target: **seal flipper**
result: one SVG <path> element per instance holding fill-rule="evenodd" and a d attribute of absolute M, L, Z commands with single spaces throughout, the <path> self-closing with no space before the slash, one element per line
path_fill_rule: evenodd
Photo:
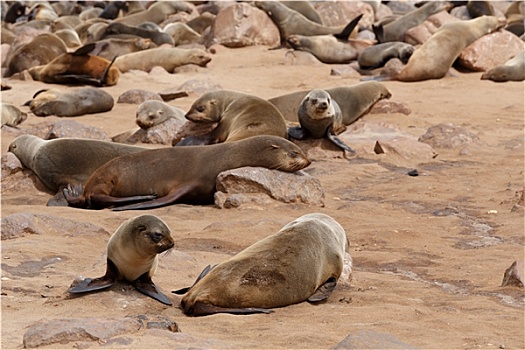
<path fill-rule="evenodd" d="M 89 43 L 79 48 L 72 53 L 73 56 L 83 56 L 87 55 L 96 48 L 96 43 Z"/>
<path fill-rule="evenodd" d="M 166 295 L 161 292 L 153 282 L 150 277 L 148 272 L 146 272 L 137 279 L 131 283 L 137 290 L 146 295 L 164 304 L 169 306 L 173 305 L 171 301 Z"/>
<path fill-rule="evenodd" d="M 186 137 L 182 140 L 180 141 L 176 144 L 173 146 L 185 146 L 206 145 L 213 144 L 215 143 L 210 133 L 202 135 L 194 135 Z"/>
<path fill-rule="evenodd" d="M 356 17 L 350 22 L 347 25 L 343 30 L 342 32 L 337 34 L 333 34 L 334 37 L 341 40 L 347 40 L 354 29 L 363 16 L 363 14 L 361 14 Z"/>
<path fill-rule="evenodd" d="M 210 265 L 206 266 L 200 274 L 195 281 L 192 286 L 183 288 L 173 291 L 171 292 L 178 295 L 180 295 L 187 293 L 198 281 L 199 281 L 210 272 L 213 268 L 217 266 L 217 264 L 213 266 Z"/>
<path fill-rule="evenodd" d="M 301 140 L 305 139 L 306 137 L 306 133 L 304 128 L 300 127 L 289 127 L 288 129 L 288 133 L 289 137 L 294 139 Z"/>
<path fill-rule="evenodd" d="M 203 316 L 215 314 L 220 313 L 225 313 L 237 315 L 244 315 L 262 313 L 267 314 L 275 312 L 269 309 L 259 308 L 225 308 L 212 305 L 204 303 L 197 301 L 193 306 L 187 309 L 183 309 L 183 311 L 186 315 L 193 316 Z"/>
<path fill-rule="evenodd" d="M 134 210 L 155 208 L 159 207 L 173 203 L 185 195 L 192 192 L 195 188 L 200 185 L 191 183 L 184 186 L 175 189 L 170 192 L 165 196 L 157 198 L 143 202 L 112 208 L 113 211 Z"/>
<path fill-rule="evenodd" d="M 337 281 L 334 277 L 331 277 L 312 294 L 307 300 L 307 301 L 312 303 L 319 302 L 325 300 L 326 300 L 336 287 Z"/>
<path fill-rule="evenodd" d="M 101 277 L 93 279 L 87 278 L 77 284 L 69 289 L 68 292 L 72 294 L 76 294 L 89 292 L 96 291 L 109 288 L 114 284 L 119 273 L 118 269 L 112 261 L 108 259 L 107 262 L 107 266 L 105 275 Z"/>
<path fill-rule="evenodd" d="M 384 43 L 384 29 L 383 24 L 378 24 L 380 25 L 372 25 L 372 28 L 377 40 L 378 44 L 380 43 Z"/>
<path fill-rule="evenodd" d="M 111 67 L 115 61 L 118 56 L 119 55 L 115 55 L 106 68 L 99 79 L 99 84 L 100 82 L 101 86 L 106 85 L 107 81 L 107 77 Z"/>
<path fill-rule="evenodd" d="M 95 208 L 104 207 L 104 208 L 109 207 L 115 204 L 142 201 L 148 201 L 157 198 L 156 195 L 141 195 L 125 197 L 116 197 L 105 195 L 99 195 L 95 194 L 90 196 L 89 201 L 91 208 Z"/>
<path fill-rule="evenodd" d="M 330 126 L 327 130 L 327 131 L 326 135 L 329 140 L 337 146 L 344 150 L 345 150 L 353 154 L 355 154 L 355 150 L 354 150 L 349 146 L 347 145 L 332 132 L 332 127 Z"/>

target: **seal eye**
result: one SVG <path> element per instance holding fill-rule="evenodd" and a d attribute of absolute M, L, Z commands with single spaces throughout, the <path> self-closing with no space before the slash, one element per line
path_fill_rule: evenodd
<path fill-rule="evenodd" d="M 154 232 L 156 233 L 150 233 L 149 236 L 154 243 L 158 243 L 162 240 L 163 236 L 162 233 Z"/>
<path fill-rule="evenodd" d="M 317 104 L 318 100 L 316 99 L 312 99 L 312 104 Z"/>
<path fill-rule="evenodd" d="M 288 154 L 293 158 L 296 158 L 298 156 L 298 152 L 294 151 L 292 151 Z"/>
<path fill-rule="evenodd" d="M 205 111 L 205 107 L 201 105 L 196 107 L 197 112 L 201 113 Z"/>

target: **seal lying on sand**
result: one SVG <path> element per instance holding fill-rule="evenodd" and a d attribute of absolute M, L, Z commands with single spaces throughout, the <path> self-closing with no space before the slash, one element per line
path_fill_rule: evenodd
<path fill-rule="evenodd" d="M 520 81 L 525 81 L 525 51 L 523 51 L 517 55 L 513 58 L 509 60 L 502 65 L 492 68 L 483 74 L 481 77 L 482 80 L 491 80 L 495 82 Z"/>
<path fill-rule="evenodd" d="M 166 295 L 162 293 L 152 281 L 152 277 L 156 270 L 158 263 L 158 255 L 172 248 L 174 244 L 170 229 L 160 218 L 152 215 L 143 215 L 125 221 L 113 234 L 107 244 L 107 267 L 105 275 L 96 279 L 87 278 L 72 286 L 67 292 L 76 294 L 102 290 L 111 287 L 116 281 L 123 280 L 130 282 L 138 291 L 157 300 L 166 305 L 173 305 Z"/>
<path fill-rule="evenodd" d="M 343 270 L 344 258 L 349 245 L 344 229 L 330 216 L 319 213 L 305 215 L 287 224 L 278 232 L 254 244 L 228 260 L 213 267 L 208 266 L 200 275 L 194 285 L 174 292 L 177 294 L 188 293 L 182 298 L 180 306 L 186 315 L 201 316 L 219 313 L 246 314 L 271 312 L 270 308 L 281 307 L 305 301 L 316 302 L 326 300 L 333 291 Z"/>

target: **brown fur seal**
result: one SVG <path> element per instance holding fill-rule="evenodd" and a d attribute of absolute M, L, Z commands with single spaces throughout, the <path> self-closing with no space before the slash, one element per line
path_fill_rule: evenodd
<path fill-rule="evenodd" d="M 450 9 L 451 5 L 446 1 L 429 1 L 421 7 L 409 12 L 387 24 L 383 25 L 373 26 L 373 30 L 379 43 L 394 41 L 404 41 L 404 36 L 407 30 L 424 22 L 428 17 L 441 11 Z"/>
<path fill-rule="evenodd" d="M 505 25 L 505 21 L 492 16 L 485 16 L 470 20 L 446 23 L 435 33 L 420 47 L 413 53 L 404 69 L 397 75 L 396 79 L 405 82 L 421 81 L 431 79 L 439 79 L 445 76 L 456 59 L 465 48 L 479 38 L 500 28 Z"/>
<path fill-rule="evenodd" d="M 304 139 L 309 135 L 316 139 L 327 137 L 333 143 L 342 149 L 355 154 L 355 151 L 334 135 L 342 132 L 347 129 L 342 122 L 342 115 L 341 110 L 336 101 L 332 100 L 331 96 L 325 90 L 312 90 L 306 96 L 301 103 L 298 113 L 300 127 L 292 127 L 288 129 L 288 133 L 291 138 L 298 139 Z"/>
<path fill-rule="evenodd" d="M 14 50 L 12 54 L 9 53 L 5 63 L 8 68 L 8 70 L 5 75 L 7 77 L 33 67 L 47 64 L 57 57 L 67 52 L 67 48 L 63 40 L 54 34 L 50 33 L 45 33 L 37 36 L 30 42 L 21 46 Z"/>
<path fill-rule="evenodd" d="M 348 86 L 325 89 L 330 95 L 337 103 L 341 109 L 344 125 L 349 125 L 365 114 L 378 100 L 391 98 L 391 94 L 385 86 L 377 82 L 366 82 Z M 305 90 L 272 98 L 268 100 L 278 108 L 286 120 L 294 122 L 298 122 L 298 112 L 301 102 L 310 90 Z"/>
<path fill-rule="evenodd" d="M 182 12 L 192 13 L 192 7 L 187 3 L 183 1 L 159 1 L 150 6 L 147 10 L 131 14 L 130 15 L 115 19 L 114 22 L 123 23 L 127 25 L 134 26 L 138 25 L 144 22 L 152 22 L 158 24 L 162 22 L 170 15 L 174 13 L 184 11 Z"/>
<path fill-rule="evenodd" d="M 110 94 L 103 90 L 91 87 L 86 88 L 70 89 L 65 92 L 57 89 L 41 90 L 34 95 L 32 100 L 28 101 L 25 105 L 28 105 L 33 113 L 38 116 L 44 116 L 55 115 L 61 117 L 67 117 L 80 116 L 85 114 L 89 114 L 106 112 L 112 109 L 114 104 L 114 100 Z"/>
<path fill-rule="evenodd" d="M 188 290 L 187 294 L 181 300 L 180 307 L 186 315 L 201 316 L 219 313 L 245 314 L 256 313 L 269 313 L 271 308 L 281 307 L 305 301 L 316 302 L 326 300 L 333 291 L 343 271 L 345 258 L 349 245 L 345 232 L 339 223 L 329 216 L 321 213 L 305 214 L 286 225 L 279 232 L 257 242 L 226 261 L 212 268 L 208 266 L 201 274 L 193 286 L 173 292 L 179 295 Z"/>
<path fill-rule="evenodd" d="M 200 34 L 186 24 L 179 22 L 174 22 L 176 23 L 171 23 L 165 26 L 163 30 L 164 32 L 172 37 L 175 46 L 194 43 L 198 42 L 202 36 Z"/>
<path fill-rule="evenodd" d="M 98 56 L 106 59 L 111 60 L 115 57 L 122 56 L 127 54 L 152 48 L 157 46 L 149 39 L 140 38 L 124 39 L 120 39 L 115 38 L 111 39 L 107 39 L 96 41 L 94 49 L 88 53 L 91 55 Z"/>
<path fill-rule="evenodd" d="M 146 148 L 126 145 L 110 142 L 96 140 L 63 138 L 46 141 L 32 135 L 23 135 L 16 138 L 9 146 L 9 152 L 13 152 L 25 167 L 32 170 L 39 179 L 51 190 L 57 194 L 47 202 L 47 206 L 68 206 L 67 202 L 64 197 L 62 191 L 68 184 L 77 185 L 85 184 L 88 179 L 96 169 L 113 158 L 125 154 L 143 151 L 148 149 Z"/>
<path fill-rule="evenodd" d="M 54 32 L 54 34 L 61 38 L 64 42 L 68 48 L 77 48 L 83 45 L 77 33 L 74 29 L 70 28 L 68 29 L 61 29 Z"/>
<path fill-rule="evenodd" d="M 139 37 L 147 39 L 151 39 L 155 44 L 159 46 L 163 44 L 168 44 L 173 47 L 174 41 L 170 35 L 166 33 L 156 30 L 152 30 L 147 28 L 141 27 L 137 27 L 126 25 L 122 23 L 115 22 L 107 26 L 103 35 L 102 38 L 114 38 L 120 36 L 121 34 L 130 35 L 134 37 Z"/>
<path fill-rule="evenodd" d="M 525 51 L 523 51 L 517 55 L 513 58 L 509 60 L 502 65 L 492 68 L 483 74 L 481 77 L 482 80 L 491 80 L 495 82 L 520 81 L 525 81 Z"/>
<path fill-rule="evenodd" d="M 122 73 L 132 70 L 142 70 L 148 72 L 155 66 L 160 66 L 170 73 L 173 73 L 175 68 L 188 64 L 194 64 L 205 67 L 211 58 L 204 50 L 198 49 L 183 49 L 173 47 L 175 48 L 156 48 L 138 52 L 132 53 L 118 57 L 115 61 L 115 64 Z"/>
<path fill-rule="evenodd" d="M 394 42 L 396 41 L 379 44 L 369 47 L 365 49 L 359 54 L 358 61 L 360 68 L 365 69 L 372 69 L 382 67 L 392 58 L 399 58 L 405 65 L 415 50 L 412 45 L 402 42 Z"/>
<path fill-rule="evenodd" d="M 70 205 L 77 207 L 102 208 L 140 201 L 143 202 L 117 207 L 113 210 L 148 209 L 176 203 L 212 203 L 217 175 L 226 170 L 246 166 L 258 166 L 290 172 L 298 171 L 311 163 L 298 147 L 286 139 L 273 136 L 265 135 L 250 138 L 235 142 L 204 146 L 173 147 L 149 150 L 141 153 L 124 155 L 106 163 L 95 171 L 88 181 L 82 193 L 81 188 L 69 188 L 64 190 L 64 194 Z"/>
<path fill-rule="evenodd" d="M 136 116 L 136 123 L 139 127 L 143 129 L 147 129 L 159 124 L 171 118 L 177 119 L 181 121 L 184 121 L 185 112 L 181 109 L 160 101 L 148 100 L 139 105 L 137 109 Z"/>
<path fill-rule="evenodd" d="M 319 14 L 314 7 L 310 1 L 281 1 L 281 3 L 293 10 L 298 12 L 311 21 L 323 25 L 322 20 Z"/>
<path fill-rule="evenodd" d="M 15 106 L 10 104 L 1 103 L 1 126 L 5 125 L 15 127 L 27 119 L 27 114 L 19 109 Z"/>
<path fill-rule="evenodd" d="M 158 264 L 158 255 L 174 247 L 174 243 L 170 229 L 161 219 L 153 215 L 142 215 L 130 219 L 121 224 L 108 241 L 107 248 L 107 266 L 105 275 L 96 279 L 87 278 L 73 285 L 67 292 L 74 294 L 103 290 L 112 286 L 116 281 L 123 280 L 130 282 L 138 291 L 166 305 L 173 305 L 168 297 L 159 290 L 152 280 Z"/>
<path fill-rule="evenodd" d="M 273 135 L 286 138 L 287 134 L 286 124 L 282 115 L 271 103 L 259 97 L 234 91 L 220 90 L 204 94 L 194 102 L 185 117 L 189 120 L 198 123 L 220 123 L 208 134 L 187 137 L 176 145 L 198 145 L 237 141 L 253 136 L 262 135 Z"/>
<path fill-rule="evenodd" d="M 113 62 L 97 56 L 87 54 L 94 49 L 95 45 L 94 43 L 83 46 L 72 53 L 65 53 L 57 57 L 46 65 L 33 67 L 28 70 L 33 79 L 47 83 L 62 84 L 87 84 L 95 86 L 111 86 L 117 84 L 120 76 L 119 70 L 113 66 Z"/>

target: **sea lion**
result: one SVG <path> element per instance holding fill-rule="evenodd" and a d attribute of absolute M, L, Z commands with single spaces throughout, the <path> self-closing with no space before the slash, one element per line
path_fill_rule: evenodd
<path fill-rule="evenodd" d="M 176 145 L 182 146 L 191 145 L 201 145 L 236 141 L 258 135 L 272 135 L 287 138 L 287 130 L 285 121 L 279 110 L 267 101 L 259 97 L 229 90 L 218 90 L 204 94 L 193 103 L 186 115 L 186 119 L 198 123 L 218 123 L 217 127 L 207 134 L 196 136 L 189 136 Z"/>
<path fill-rule="evenodd" d="M 116 57 L 112 61 L 96 56 L 87 54 L 94 49 L 96 44 L 92 43 L 83 46 L 72 53 L 64 53 L 45 65 L 30 68 L 28 71 L 33 79 L 47 83 L 58 84 L 87 84 L 95 86 L 112 86 L 118 83 L 120 75 L 119 70 L 112 65 Z"/>
<path fill-rule="evenodd" d="M 415 50 L 412 45 L 402 42 L 396 42 L 394 41 L 375 45 L 365 49 L 359 54 L 358 63 L 361 69 L 372 69 L 382 67 L 392 58 L 399 58 L 405 65 Z"/>
<path fill-rule="evenodd" d="M 127 54 L 144 50 L 156 47 L 156 45 L 149 39 L 139 38 L 125 39 L 121 39 L 114 38 L 110 39 L 107 39 L 96 41 L 93 50 L 89 52 L 90 55 L 97 56 L 104 58 L 107 60 L 111 60 L 115 57 L 123 56 Z"/>
<path fill-rule="evenodd" d="M 421 81 L 431 79 L 439 79 L 445 76 L 456 59 L 465 48 L 479 38 L 500 28 L 505 25 L 505 20 L 501 20 L 493 16 L 484 16 L 469 20 L 446 23 L 412 54 L 407 64 L 403 69 L 395 78 L 400 81 L 408 82 Z"/>
<path fill-rule="evenodd" d="M 201 37 L 201 35 L 186 24 L 179 22 L 174 22 L 176 23 L 171 23 L 165 26 L 163 30 L 166 34 L 170 35 L 173 40 L 175 46 L 194 43 L 198 41 Z"/>
<path fill-rule="evenodd" d="M 57 35 L 50 33 L 45 33 L 37 36 L 30 42 L 21 46 L 14 50 L 12 54 L 10 52 L 6 60 L 7 71 L 4 77 L 8 77 L 16 73 L 18 73 L 33 67 L 47 64 L 57 57 L 67 52 L 67 45 Z"/>
<path fill-rule="evenodd" d="M 355 154 L 355 151 L 334 135 L 336 135 L 346 130 L 346 128 L 342 123 L 342 114 L 339 106 L 326 91 L 317 89 L 309 92 L 302 101 L 299 108 L 298 116 L 300 127 L 289 127 L 288 134 L 291 138 L 298 139 L 304 139 L 309 135 L 316 139 L 327 137 L 333 143 L 342 149 Z"/>
<path fill-rule="evenodd" d="M 373 105 L 378 101 L 382 99 L 389 99 L 392 95 L 385 86 L 377 82 L 364 82 L 355 85 L 325 89 L 339 106 L 342 113 L 342 121 L 344 125 L 349 125 L 368 112 Z M 298 111 L 302 101 L 309 92 L 308 90 L 301 91 L 272 98 L 268 100 L 278 108 L 285 119 L 289 121 L 298 122 Z"/>
<path fill-rule="evenodd" d="M 149 150 L 141 153 L 124 155 L 108 162 L 97 169 L 87 182 L 82 193 L 82 188 L 71 186 L 64 190 L 64 194 L 70 206 L 96 209 L 120 205 L 132 202 L 143 201 L 140 203 L 126 205 L 114 208 L 114 210 L 147 209 L 177 203 L 199 203 L 208 204 L 213 202 L 216 178 L 220 172 L 230 169 L 247 166 L 258 166 L 290 172 L 298 171 L 311 163 L 298 147 L 286 139 L 274 136 L 265 135 L 253 137 L 235 142 L 204 146 L 173 147 Z"/>
<path fill-rule="evenodd" d="M 91 87 L 85 87 L 87 88 L 70 89 L 65 92 L 57 89 L 41 90 L 34 95 L 32 99 L 24 104 L 29 106 L 31 110 L 35 115 L 44 117 L 51 115 L 55 115 L 59 117 L 69 117 L 80 116 L 86 114 L 101 113 L 109 111 L 113 108 L 114 100 L 110 94 L 103 90 Z"/>
<path fill-rule="evenodd" d="M 164 21 L 168 16 L 177 12 L 185 12 L 191 15 L 192 7 L 184 1 L 159 1 L 150 6 L 147 10 L 131 14 L 114 20 L 114 22 L 122 23 L 131 26 L 135 26 L 145 22 L 152 22 L 158 24 Z"/>
<path fill-rule="evenodd" d="M 452 6 L 446 1 L 430 1 L 421 7 L 409 12 L 398 18 L 386 24 L 373 25 L 372 27 L 377 39 L 379 43 L 394 41 L 404 41 L 404 36 L 407 30 L 422 23 L 430 16 L 444 10 L 448 10 Z"/>
<path fill-rule="evenodd" d="M 174 292 L 179 294 L 189 291 L 181 300 L 180 307 L 185 314 L 191 316 L 201 316 L 219 313 L 244 314 L 273 312 L 270 308 L 281 307 L 305 301 L 313 303 L 326 300 L 335 288 L 344 267 L 344 261 L 349 245 L 345 232 L 339 223 L 329 216 L 321 213 L 313 213 L 304 215 L 287 224 L 278 232 L 255 243 L 231 258 L 213 267 L 208 266 L 200 275 L 194 285 Z"/>
<path fill-rule="evenodd" d="M 148 100 L 139 105 L 137 109 L 136 116 L 136 123 L 139 127 L 143 129 L 147 129 L 159 124 L 171 118 L 177 119 L 184 122 L 185 113 L 182 109 L 169 105 L 161 101 Z"/>
<path fill-rule="evenodd" d="M 70 28 L 68 29 L 61 29 L 54 32 L 54 34 L 61 38 L 64 42 L 68 48 L 77 48 L 83 45 L 77 33 L 74 29 Z"/>
<path fill-rule="evenodd" d="M 173 73 L 175 68 L 188 64 L 195 64 L 206 68 L 207 63 L 211 61 L 211 57 L 203 50 L 199 49 L 183 49 L 174 47 L 172 48 L 155 48 L 144 51 L 136 52 L 124 55 L 119 57 L 115 60 L 115 64 L 122 73 L 132 70 L 142 70 L 148 72 L 155 66 L 160 66 L 170 73 Z"/>
<path fill-rule="evenodd" d="M 41 1 L 36 3 L 28 10 L 29 14 L 29 20 L 47 20 L 52 21 L 57 19 L 58 15 L 50 4 L 46 2 Z"/>
<path fill-rule="evenodd" d="M 203 34 L 206 29 L 210 27 L 215 19 L 216 15 L 213 14 L 208 12 L 203 12 L 205 13 L 202 13 L 198 16 L 192 19 L 185 23 L 188 25 L 188 26 L 201 35 Z"/>
<path fill-rule="evenodd" d="M 493 6 L 490 3 L 490 1 L 483 1 L 477 0 L 475 1 L 468 1 L 467 5 L 466 6 L 467 10 L 470 15 L 471 18 L 476 18 L 482 16 L 494 16 L 495 14 Z"/>
<path fill-rule="evenodd" d="M 19 17 L 25 15 L 26 5 L 18 1 L 16 1 L 11 4 L 7 10 L 8 11 L 3 11 L 4 9 L 2 8 L 2 17 L 5 13 L 5 18 L 1 18 L 7 23 L 15 23 Z M 4 5 L 5 3 L 1 4 Z M 4 30 L 4 28 L 1 29 Z"/>
<path fill-rule="evenodd" d="M 87 278 L 77 283 L 73 283 L 67 292 L 74 294 L 103 290 L 111 287 L 116 281 L 123 280 L 130 282 L 138 291 L 166 305 L 172 305 L 170 299 L 157 288 L 152 279 L 158 264 L 158 255 L 174 247 L 174 242 L 170 230 L 164 221 L 153 215 L 142 215 L 130 219 L 121 224 L 108 241 L 107 248 L 107 266 L 105 275 L 96 279 Z"/>
<path fill-rule="evenodd" d="M 1 103 L 1 126 L 5 125 L 15 127 L 27 119 L 27 114 L 19 109 L 15 106 L 10 104 Z"/>
<path fill-rule="evenodd" d="M 38 178 L 52 191 L 57 194 L 47 202 L 47 206 L 68 206 L 62 191 L 69 183 L 75 186 L 84 184 L 95 170 L 108 161 L 121 155 L 147 150 L 147 148 L 132 146 L 97 140 L 62 138 L 47 141 L 32 135 L 23 135 L 16 138 L 9 146 L 9 152 L 14 153 L 24 166 L 33 171 Z"/>
<path fill-rule="evenodd" d="M 298 12 L 311 21 L 323 25 L 322 20 L 319 14 L 314 7 L 310 1 L 281 1 L 281 3 L 293 10 Z"/>
<path fill-rule="evenodd" d="M 151 39 L 155 44 L 159 46 L 163 44 L 168 44 L 173 46 L 174 42 L 172 37 L 168 34 L 157 30 L 153 30 L 145 28 L 140 27 L 136 27 L 128 25 L 121 23 L 116 22 L 109 24 L 106 28 L 102 38 L 114 38 L 118 37 L 122 34 L 126 34 L 147 39 Z"/>
<path fill-rule="evenodd" d="M 490 69 L 481 76 L 481 80 L 491 80 L 495 82 L 520 81 L 525 81 L 525 51 L 523 51 L 517 55 L 503 64 Z"/>
<path fill-rule="evenodd" d="M 99 17 L 102 18 L 112 20 L 117 18 L 119 14 L 121 9 L 125 6 L 126 2 L 127 1 L 109 1 L 103 11 L 100 13 Z"/>

